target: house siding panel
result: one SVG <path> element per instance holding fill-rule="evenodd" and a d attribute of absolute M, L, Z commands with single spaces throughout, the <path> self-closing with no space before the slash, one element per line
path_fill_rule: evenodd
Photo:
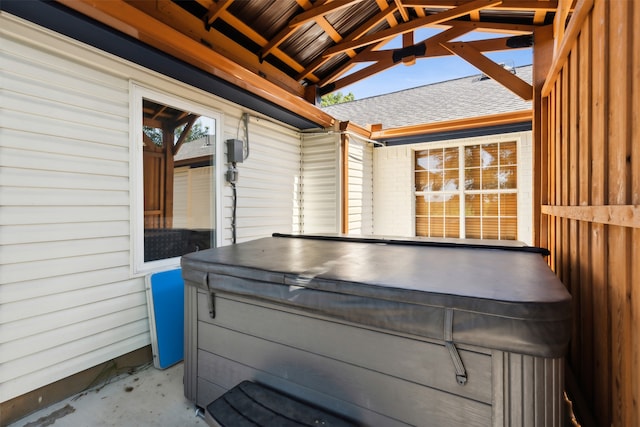
<path fill-rule="evenodd" d="M 130 136 L 132 115 L 131 94 L 132 82 L 142 82 L 148 87 L 193 102 L 222 113 L 222 139 L 243 138 L 239 124 L 244 111 L 238 106 L 3 13 L 0 18 L 0 208 L 0 403 L 150 344 L 144 277 L 132 272 L 132 182 L 136 183 Z M 300 158 L 301 142 L 298 130 L 253 115 L 249 122 L 250 156 L 239 167 L 237 222 L 238 241 L 267 236 L 275 232 L 301 232 Z M 231 243 L 231 187 L 224 182 L 225 164 L 215 173 L 222 193 L 220 244 Z"/>
<path fill-rule="evenodd" d="M 301 196 L 304 202 L 304 209 L 301 216 L 303 222 L 301 231 L 308 234 L 321 233 L 337 233 L 340 229 L 339 205 L 340 195 L 340 177 L 338 173 L 338 161 L 340 157 L 338 147 L 340 137 L 336 134 L 321 134 L 303 134 L 302 145 L 302 191 Z"/>
<path fill-rule="evenodd" d="M 348 183 L 348 189 L 349 193 L 348 204 L 348 233 L 354 235 L 373 235 L 373 144 L 365 142 L 356 138 L 349 138 Z"/>
<path fill-rule="evenodd" d="M 130 279 L 123 269 L 129 265 L 128 221 L 129 217 L 128 81 L 46 51 L 36 43 L 23 42 L 8 31 L 2 34 L 2 81 L 0 145 L 0 241 L 0 402 L 91 366 L 81 363 L 79 359 L 91 360 L 97 363 L 118 355 L 111 342 L 128 342 L 133 344 L 122 350 L 129 351 L 149 343 L 143 279 Z M 108 277 L 128 280 L 102 283 L 77 278 L 96 278 L 83 273 L 98 270 Z M 63 281 L 66 286 L 55 289 Z"/>
<path fill-rule="evenodd" d="M 296 204 L 299 191 L 298 184 L 300 173 L 300 139 L 297 131 L 274 123 L 263 118 L 251 116 L 248 123 L 249 155 L 243 162 L 237 164 L 238 173 L 237 192 L 236 242 L 241 242 L 269 236 L 275 232 L 299 232 L 298 208 Z M 225 111 L 224 126 L 224 139 L 237 138 L 246 139 L 242 128 L 242 111 L 228 108 Z M 223 244 L 231 243 L 231 222 L 233 201 L 231 185 L 225 182 L 223 186 Z"/>
<path fill-rule="evenodd" d="M 376 235 L 399 236 L 414 236 L 413 182 L 413 161 L 411 149 L 406 146 L 396 146 L 394 147 L 383 147 L 374 149 L 374 216 L 375 220 L 374 231 Z"/>

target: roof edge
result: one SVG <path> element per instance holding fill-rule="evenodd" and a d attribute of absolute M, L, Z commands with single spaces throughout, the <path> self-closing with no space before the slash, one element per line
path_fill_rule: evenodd
<path fill-rule="evenodd" d="M 377 140 L 386 140 L 438 133 L 485 127 L 506 125 L 527 122 L 531 122 L 533 118 L 533 111 L 529 109 L 519 111 L 489 115 L 424 124 L 393 128 L 379 130 L 371 132 L 371 138 Z"/>
<path fill-rule="evenodd" d="M 95 8 L 94 16 L 87 16 L 87 5 L 79 12 L 58 2 L 5 0 L 0 3 L 0 9 L 21 18 L 137 64 L 201 89 L 243 106 L 267 115 L 299 129 L 325 127 L 335 122 L 333 117 L 319 108 L 267 81 L 260 81 L 260 85 L 255 84 L 258 78 L 236 64 L 231 73 L 219 69 L 216 62 L 211 57 L 203 59 L 192 56 L 206 47 L 184 36 L 176 40 L 171 39 L 171 35 L 160 33 L 163 41 L 168 43 L 173 47 L 172 55 L 162 51 L 161 46 L 153 46 L 147 43 L 149 39 L 142 40 L 140 35 L 122 30 L 122 28 L 136 28 L 108 14 L 113 8 L 105 3 L 107 10 L 103 11 Z M 180 57 L 179 52 L 187 52 L 187 56 Z M 191 48 L 185 50 L 185 44 Z"/>

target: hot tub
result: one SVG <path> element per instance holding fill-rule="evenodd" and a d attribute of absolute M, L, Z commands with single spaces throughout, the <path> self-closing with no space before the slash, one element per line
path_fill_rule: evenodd
<path fill-rule="evenodd" d="M 275 235 L 269 238 L 188 254 L 181 259 L 185 285 L 185 396 L 202 408 L 243 380 L 256 381 L 369 426 L 423 425 L 446 426 L 561 426 L 564 360 L 570 333 L 570 295 L 546 264 L 540 250 L 515 244 L 497 247 L 484 242 L 425 240 L 358 239 L 324 236 Z"/>

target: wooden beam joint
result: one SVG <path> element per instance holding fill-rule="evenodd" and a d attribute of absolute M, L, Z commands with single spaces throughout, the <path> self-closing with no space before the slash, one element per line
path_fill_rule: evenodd
<path fill-rule="evenodd" d="M 502 66 L 494 62 L 485 56 L 479 51 L 467 43 L 463 42 L 457 42 L 455 43 L 442 43 L 441 45 L 450 51 L 468 62 L 525 100 L 532 100 L 533 96 L 533 87 Z"/>

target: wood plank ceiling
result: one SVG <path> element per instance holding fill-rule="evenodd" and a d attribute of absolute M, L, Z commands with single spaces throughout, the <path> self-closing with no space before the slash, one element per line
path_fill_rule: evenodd
<path fill-rule="evenodd" d="M 233 67 L 218 61 L 224 72 L 237 77 L 236 84 L 249 76 L 253 85 L 265 80 L 292 94 L 314 104 L 321 95 L 337 91 L 374 74 L 402 64 L 411 65 L 417 60 L 457 54 L 526 99 L 531 99 L 532 87 L 485 58 L 484 52 L 530 47 L 533 43 L 533 32 L 536 27 L 553 23 L 558 6 L 558 0 L 255 0 L 113 0 L 105 3 L 88 0 L 58 0 L 63 4 L 86 14 L 175 56 L 181 56 L 174 45 L 168 50 L 171 34 L 164 35 L 167 27 L 207 48 L 184 56 L 194 65 L 204 68 L 212 59 L 203 57 L 208 51 L 217 58 L 225 58 L 251 74 L 243 74 Z M 504 33 L 504 37 L 482 39 L 468 42 L 454 40 L 473 31 Z M 439 32 L 431 37 L 420 39 L 415 31 L 428 27 L 437 28 Z M 384 47 L 388 42 L 401 36 L 402 47 L 394 49 Z M 132 15 L 146 18 L 133 20 Z"/>

